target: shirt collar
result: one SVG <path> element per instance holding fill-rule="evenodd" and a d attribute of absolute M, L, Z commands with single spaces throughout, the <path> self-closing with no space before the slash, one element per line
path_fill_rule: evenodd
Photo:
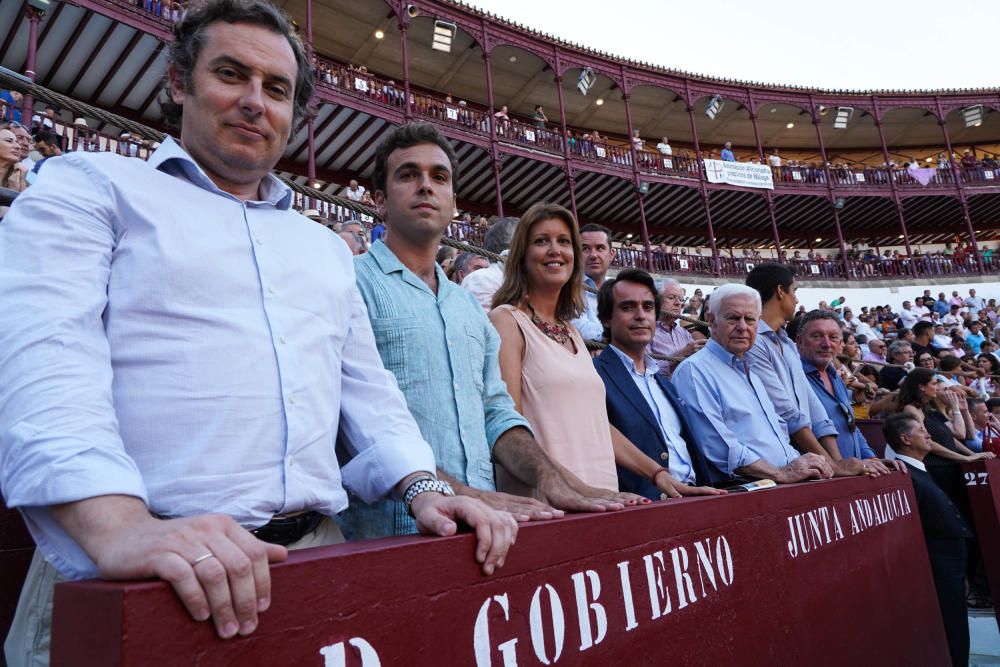
<path fill-rule="evenodd" d="M 895 458 L 904 462 L 922 471 L 927 472 L 926 467 L 924 462 L 913 458 L 908 456 L 903 455 L 896 453 Z"/>
<path fill-rule="evenodd" d="M 418 288 L 430 291 L 430 287 L 399 260 L 397 256 L 389 249 L 382 239 L 378 239 L 370 248 L 366 254 L 371 255 L 384 274 L 401 273 L 403 280 Z M 450 282 L 439 265 L 435 263 L 435 270 L 438 280 L 438 292 L 437 296 L 439 300 L 444 296 Z"/>
<path fill-rule="evenodd" d="M 758 334 L 762 334 L 769 338 L 774 339 L 779 343 L 789 340 L 788 336 L 783 327 L 781 327 L 776 331 L 762 318 L 758 320 L 757 330 Z"/>
<path fill-rule="evenodd" d="M 583 279 L 583 283 L 588 286 L 592 288 L 597 289 L 595 281 L 584 273 Z"/>
<path fill-rule="evenodd" d="M 645 377 L 655 376 L 658 371 L 658 366 L 656 361 L 649 353 L 644 354 L 644 362 L 645 372 L 640 374 L 636 367 L 633 359 L 627 354 L 612 343 L 609 348 L 616 353 L 628 370 L 637 375 L 642 375 Z"/>
<path fill-rule="evenodd" d="M 801 364 L 806 375 L 814 373 L 819 373 L 823 370 L 832 378 L 835 373 L 830 372 L 833 370 L 832 365 L 827 365 L 825 369 L 821 369 L 800 355 Z"/>
<path fill-rule="evenodd" d="M 176 141 L 167 136 L 146 162 L 155 169 L 175 177 L 183 179 L 201 188 L 232 199 L 236 198 L 218 188 L 201 167 Z M 263 198 L 258 201 L 266 202 L 281 210 L 287 210 L 291 207 L 292 191 L 272 173 L 268 173 L 262 181 L 259 194 Z"/>
<path fill-rule="evenodd" d="M 746 355 L 741 358 L 734 355 L 727 350 L 711 337 L 703 348 L 727 365 L 741 370 L 750 368 L 751 364 L 750 358 Z"/>

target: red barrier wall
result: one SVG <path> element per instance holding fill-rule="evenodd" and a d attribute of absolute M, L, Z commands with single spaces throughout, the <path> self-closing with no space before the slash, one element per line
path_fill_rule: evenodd
<path fill-rule="evenodd" d="M 30 563 L 34 550 L 34 544 L 18 512 L 7 508 L 0 498 L 0 639 L 5 638 L 13 618 L 22 584 Z M 5 661 L 0 650 L 0 665 L 5 665 Z"/>
<path fill-rule="evenodd" d="M 857 420 L 857 424 L 863 435 L 877 456 L 884 458 L 887 443 L 882 428 L 885 420 L 877 419 L 866 419 L 862 420 Z"/>
<path fill-rule="evenodd" d="M 494 577 L 483 577 L 473 559 L 474 537 L 388 539 L 298 552 L 273 570 L 273 603 L 253 636 L 227 641 L 217 639 L 210 625 L 193 623 L 164 583 L 85 582 L 58 584 L 56 591 L 52 665 L 147 665 L 151 664 L 351 666 L 601 664 L 624 665 L 746 665 L 947 664 L 948 655 L 909 477 L 896 474 L 878 479 L 852 478 L 805 484 L 721 498 L 681 500 L 599 516 L 579 516 L 523 527 L 505 567 Z"/>
<path fill-rule="evenodd" d="M 994 605 L 994 612 L 1000 629 L 1000 459 L 962 464 L 966 482 L 966 488 L 973 514 L 980 549 Z"/>

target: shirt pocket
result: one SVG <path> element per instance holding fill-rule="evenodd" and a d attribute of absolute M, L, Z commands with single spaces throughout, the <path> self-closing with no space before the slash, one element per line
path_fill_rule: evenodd
<path fill-rule="evenodd" d="M 371 320 L 372 329 L 380 356 L 386 369 L 393 373 L 401 390 L 405 392 L 414 386 L 428 381 L 427 355 L 420 352 L 422 338 L 421 327 L 416 317 L 407 317 L 403 318 L 380 318 Z"/>

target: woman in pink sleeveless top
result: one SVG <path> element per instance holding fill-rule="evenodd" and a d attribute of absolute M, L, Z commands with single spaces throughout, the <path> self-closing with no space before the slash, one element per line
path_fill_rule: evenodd
<path fill-rule="evenodd" d="M 539 203 L 531 207 L 521 219 L 512 240 L 503 283 L 494 296 L 490 319 L 501 335 L 500 364 L 502 376 L 519 412 L 530 422 L 537 441 L 550 458 L 590 486 L 618 490 L 616 464 L 654 480 L 663 492 L 674 498 L 677 494 L 669 474 L 660 474 L 660 466 L 644 454 L 608 422 L 604 386 L 580 334 L 569 322 L 580 314 L 584 307 L 582 283 L 582 249 L 576 220 L 563 206 Z M 498 470 L 497 483 L 506 492 L 530 495 L 530 490 L 512 486 L 509 476 Z"/>

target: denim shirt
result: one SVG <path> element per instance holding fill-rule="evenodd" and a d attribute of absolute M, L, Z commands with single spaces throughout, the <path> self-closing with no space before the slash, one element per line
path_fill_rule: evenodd
<path fill-rule="evenodd" d="M 404 266 L 381 239 L 373 244 L 369 252 L 355 259 L 358 288 L 367 306 L 378 350 L 385 367 L 394 374 L 424 439 L 431 445 L 438 467 L 461 482 L 480 490 L 496 490 L 491 450 L 497 439 L 510 428 L 521 426 L 530 429 L 526 420 L 517 412 L 500 374 L 498 359 L 500 337 L 473 295 L 447 279 L 440 267 L 436 267 L 439 286 L 436 296 L 421 279 Z M 347 539 L 354 539 L 415 533 L 416 525 L 401 501 L 388 500 L 369 505 L 354 503 L 340 518 Z"/>
<path fill-rule="evenodd" d="M 856 457 L 860 459 L 876 458 L 876 454 L 867 442 L 859 427 L 851 432 L 847 415 L 853 411 L 851 397 L 847 387 L 831 365 L 822 371 L 802 357 L 801 364 L 815 395 L 820 401 L 837 430 L 837 444 L 843 458 Z M 820 372 L 826 372 L 836 394 L 830 394 L 820 378 Z"/>

